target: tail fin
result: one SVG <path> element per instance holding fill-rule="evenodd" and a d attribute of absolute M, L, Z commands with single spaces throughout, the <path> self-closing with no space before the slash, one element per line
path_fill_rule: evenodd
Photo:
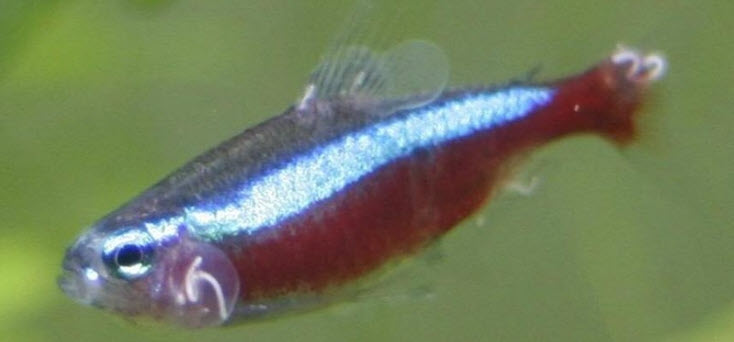
<path fill-rule="evenodd" d="M 644 55 L 638 51 L 622 47 L 605 60 L 581 75 L 564 80 L 556 84 L 557 94 L 556 103 L 560 106 L 564 106 L 568 114 L 565 119 L 572 123 L 572 131 L 589 131 L 601 134 L 620 145 L 625 145 L 634 140 L 637 134 L 636 127 L 636 115 L 649 85 L 663 76 L 666 69 L 666 60 L 659 54 L 652 54 Z"/>

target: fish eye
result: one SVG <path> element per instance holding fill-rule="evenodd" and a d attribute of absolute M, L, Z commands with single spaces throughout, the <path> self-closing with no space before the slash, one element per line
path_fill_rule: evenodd
<path fill-rule="evenodd" d="M 122 244 L 105 254 L 103 258 L 108 267 L 113 271 L 112 273 L 124 279 L 133 279 L 146 274 L 151 267 L 152 251 L 149 247 L 134 243 Z"/>
<path fill-rule="evenodd" d="M 142 262 L 143 260 L 143 252 L 141 247 L 137 245 L 131 244 L 127 244 L 129 245 L 124 245 L 116 251 L 115 258 L 115 262 L 118 266 L 123 267 L 130 267 Z"/>
<path fill-rule="evenodd" d="M 102 244 L 102 260 L 112 275 L 127 280 L 131 280 L 147 274 L 151 267 L 154 251 L 154 244 L 152 239 L 147 232 L 137 229 L 122 230 L 108 237 Z"/>

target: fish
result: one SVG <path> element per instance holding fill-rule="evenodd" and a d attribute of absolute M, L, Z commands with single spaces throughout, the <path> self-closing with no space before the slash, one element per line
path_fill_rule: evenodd
<path fill-rule="evenodd" d="M 446 87 L 449 73 L 447 56 L 434 43 L 411 39 L 380 52 L 348 37 L 332 45 L 310 77 L 302 96 L 282 113 L 248 129 L 200 155 L 126 203 L 93 223 L 65 252 L 58 283 L 63 292 L 78 302 L 129 317 L 154 320 L 191 328 L 229 325 L 328 305 L 389 264 L 418 254 L 484 206 L 511 176 L 516 160 L 549 143 L 576 134 L 594 134 L 622 147 L 636 140 L 638 133 L 637 121 L 651 84 L 663 77 L 667 66 L 663 55 L 622 47 L 580 73 L 548 82 L 516 81 L 497 86 Z"/>

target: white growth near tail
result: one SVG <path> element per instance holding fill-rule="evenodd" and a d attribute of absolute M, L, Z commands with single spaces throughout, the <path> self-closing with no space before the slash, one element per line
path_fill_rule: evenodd
<path fill-rule="evenodd" d="M 526 181 L 513 181 L 508 184 L 507 189 L 516 193 L 523 196 L 529 196 L 533 194 L 533 193 L 538 187 L 540 183 L 540 177 L 534 176 Z"/>
<path fill-rule="evenodd" d="M 660 78 L 664 75 L 667 68 L 667 62 L 663 56 L 658 54 L 651 54 L 647 55 L 643 61 L 643 65 L 648 71 L 648 79 L 652 81 L 656 80 Z"/>
<path fill-rule="evenodd" d="M 187 299 L 191 302 L 198 302 L 200 298 L 200 290 L 201 282 L 208 283 L 214 291 L 216 296 L 219 314 L 222 320 L 226 320 L 229 315 L 225 304 L 225 300 L 222 288 L 218 280 L 209 273 L 200 269 L 202 258 L 201 256 L 197 256 L 189 267 L 185 277 L 185 291 Z"/>
<path fill-rule="evenodd" d="M 616 64 L 630 64 L 627 75 L 630 80 L 642 82 L 647 82 L 654 81 L 662 77 L 666 71 L 667 63 L 664 57 L 657 53 L 653 53 L 645 55 L 636 50 L 622 46 L 620 46 L 617 51 L 611 57 L 611 61 Z"/>

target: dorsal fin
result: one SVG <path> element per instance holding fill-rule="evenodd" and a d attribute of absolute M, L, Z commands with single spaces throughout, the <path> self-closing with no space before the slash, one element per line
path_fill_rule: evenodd
<path fill-rule="evenodd" d="M 449 65 L 447 57 L 439 47 L 427 41 L 419 40 L 406 40 L 382 52 L 377 48 L 383 41 L 396 41 L 394 37 L 379 37 L 394 33 L 385 31 L 393 25 L 384 24 L 382 20 L 371 20 L 375 14 L 375 9 L 362 2 L 350 19 L 344 32 L 338 36 L 322 58 L 321 62 L 312 73 L 303 95 L 298 104 L 298 108 L 306 108 L 314 101 L 324 101 L 344 99 L 365 100 L 371 103 L 383 100 L 394 110 L 419 106 L 433 100 L 443 91 L 449 76 Z M 391 15 L 396 21 L 399 16 Z"/>

